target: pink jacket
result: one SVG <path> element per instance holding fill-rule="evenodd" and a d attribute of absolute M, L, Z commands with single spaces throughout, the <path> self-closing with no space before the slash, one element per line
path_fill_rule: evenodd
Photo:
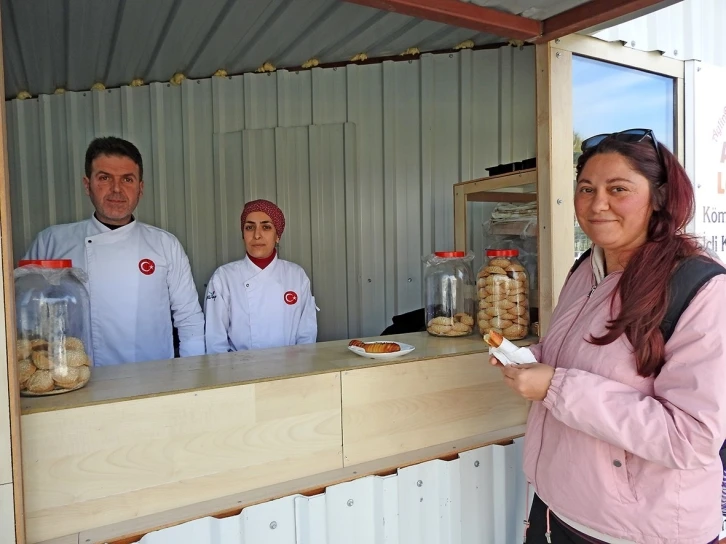
<path fill-rule="evenodd" d="M 624 336 L 610 345 L 599 347 L 585 341 L 593 334 L 602 335 L 610 315 L 611 295 L 622 273 L 609 274 L 588 297 L 594 283 L 591 260 L 586 260 L 574 273 L 563 290 L 546 337 L 532 349 L 539 361 L 557 368 L 545 400 L 532 404 L 525 437 L 524 470 L 529 481 L 552 511 L 602 533 L 644 544 L 706 544 L 719 534 L 722 519 L 720 509 L 722 466 L 718 452 L 726 436 L 726 276 L 717 276 L 703 287 L 683 314 L 666 348 L 666 363 L 657 379 L 638 376 L 631 345 Z"/>

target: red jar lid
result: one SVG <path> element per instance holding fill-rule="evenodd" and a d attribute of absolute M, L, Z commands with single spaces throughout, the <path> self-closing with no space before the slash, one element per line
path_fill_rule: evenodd
<path fill-rule="evenodd" d="M 68 259 L 58 259 L 56 260 L 23 260 L 19 261 L 19 267 L 22 267 L 32 265 L 39 266 L 45 268 L 72 268 L 72 260 Z"/>
<path fill-rule="evenodd" d="M 460 258 L 465 257 L 465 252 L 461 251 L 451 251 L 445 252 L 447 251 L 443 252 L 436 252 L 433 254 L 437 257 L 444 258 Z"/>
<path fill-rule="evenodd" d="M 516 249 L 500 249 L 498 250 L 494 249 L 486 250 L 487 257 L 516 257 L 519 255 L 519 251 Z"/>

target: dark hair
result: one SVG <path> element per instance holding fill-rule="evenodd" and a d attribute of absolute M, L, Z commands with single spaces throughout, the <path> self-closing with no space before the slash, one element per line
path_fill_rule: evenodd
<path fill-rule="evenodd" d="M 596 345 L 608 345 L 625 333 L 634 349 L 639 375 L 646 377 L 658 374 L 665 361 L 665 343 L 660 327 L 667 309 L 670 279 L 677 265 L 684 259 L 701 252 L 701 248 L 695 238 L 684 233 L 684 229 L 693 216 L 695 205 L 693 186 L 687 174 L 674 155 L 664 146 L 659 144 L 660 159 L 650 139 L 635 143 L 627 143 L 610 138 L 605 140 L 596 147 L 588 149 L 577 161 L 577 179 L 589 159 L 598 154 L 616 153 L 623 157 L 635 171 L 649 180 L 653 213 L 649 222 L 646 242 L 634 252 L 626 265 L 611 302 L 611 308 L 618 294 L 621 302 L 620 315 L 608 322 L 606 333 L 599 337 L 593 337 L 589 340 Z"/>
<path fill-rule="evenodd" d="M 109 136 L 94 139 L 88 146 L 85 157 L 85 173 L 86 177 L 90 178 L 92 174 L 92 164 L 95 159 L 102 155 L 111 156 L 126 157 L 132 160 L 139 168 L 139 178 L 143 181 L 143 163 L 141 154 L 136 146 L 128 141 L 117 137 Z"/>

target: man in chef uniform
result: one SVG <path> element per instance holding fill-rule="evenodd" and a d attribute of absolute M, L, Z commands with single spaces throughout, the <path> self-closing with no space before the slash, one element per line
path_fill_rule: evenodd
<path fill-rule="evenodd" d="M 169 232 L 137 221 L 133 215 L 144 190 L 142 157 L 139 151 L 131 142 L 115 137 L 93 139 L 86 152 L 84 186 L 96 211 L 91 218 L 80 222 L 49 227 L 39 234 L 24 259 L 71 259 L 74 267 L 84 268 L 88 275 L 88 287 L 91 303 L 91 330 L 94 365 L 99 366 L 172 358 L 174 354 L 172 323 L 178 330 L 181 357 L 204 354 L 204 320 L 187 257 L 179 241 Z"/>

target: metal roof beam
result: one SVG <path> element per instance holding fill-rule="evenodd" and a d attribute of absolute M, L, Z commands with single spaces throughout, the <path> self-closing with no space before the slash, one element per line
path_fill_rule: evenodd
<path fill-rule="evenodd" d="M 536 20 L 497 10 L 455 0 L 346 0 L 344 1 L 382 10 L 459 27 L 466 28 L 507 38 L 522 40 L 532 40 L 542 35 L 542 23 Z"/>
<path fill-rule="evenodd" d="M 629 19 L 635 18 L 634 13 L 643 10 L 657 6 L 655 9 L 676 3 L 668 0 L 592 0 L 555 15 L 543 20 L 543 30 L 542 35 L 535 39 L 534 43 L 544 43 L 586 29 L 630 15 Z"/>

